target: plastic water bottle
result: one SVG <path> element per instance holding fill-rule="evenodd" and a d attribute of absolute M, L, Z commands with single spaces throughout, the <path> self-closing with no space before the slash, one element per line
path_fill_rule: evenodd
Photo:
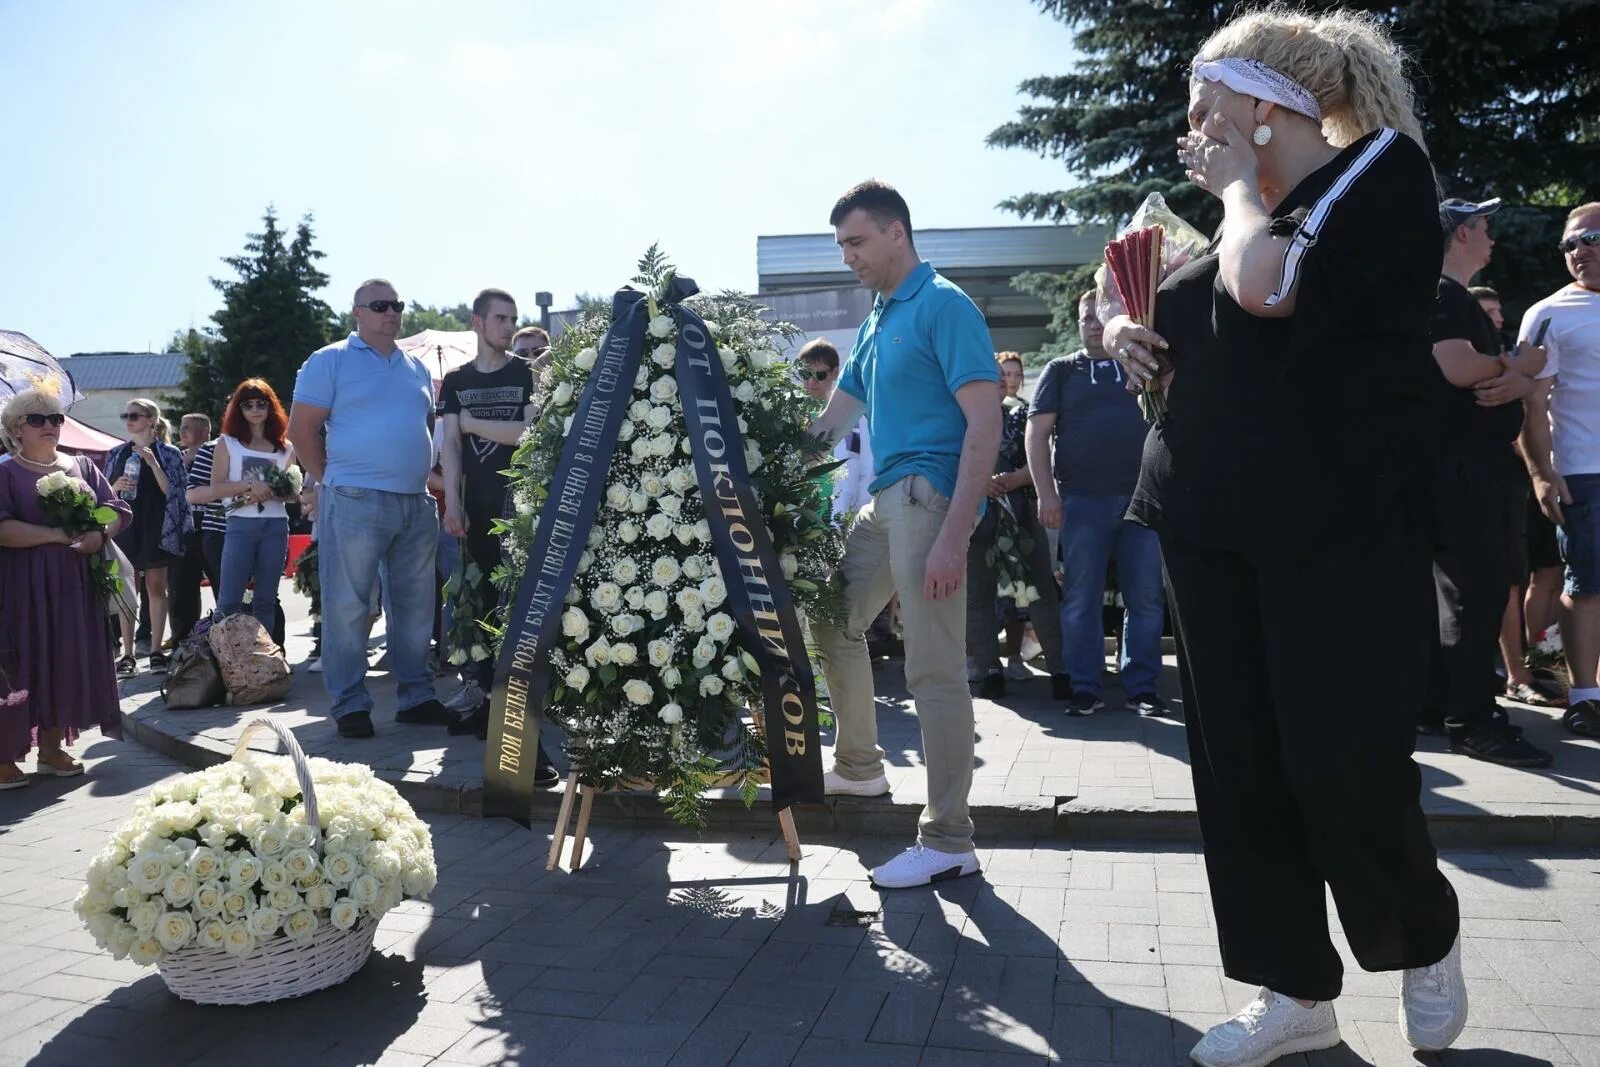
<path fill-rule="evenodd" d="M 133 486 L 120 492 L 119 496 L 125 500 L 131 501 L 137 498 L 137 485 L 142 469 L 141 459 L 136 455 L 129 454 L 124 466 L 124 476 L 132 480 Z"/>

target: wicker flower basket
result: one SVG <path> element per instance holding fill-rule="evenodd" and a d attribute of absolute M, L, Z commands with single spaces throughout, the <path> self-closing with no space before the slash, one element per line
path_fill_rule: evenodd
<path fill-rule="evenodd" d="M 219 950 L 192 946 L 162 956 L 158 970 L 169 989 L 178 997 L 198 1003 L 235 1005 L 265 1003 L 302 996 L 344 982 L 363 966 L 371 953 L 377 922 L 365 916 L 351 928 L 343 931 L 330 924 L 324 925 L 304 943 L 281 935 L 241 957 Z M 308 825 L 319 825 L 314 785 L 304 752 L 287 727 L 268 719 L 256 719 L 246 726 L 231 758 L 240 760 L 252 735 L 261 728 L 273 731 L 293 761 L 303 798 L 302 812 Z"/>

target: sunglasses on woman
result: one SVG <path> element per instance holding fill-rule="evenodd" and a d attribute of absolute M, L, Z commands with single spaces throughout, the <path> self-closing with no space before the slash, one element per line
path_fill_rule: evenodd
<path fill-rule="evenodd" d="M 44 414 L 31 413 L 25 416 L 25 420 L 28 426 L 35 429 L 42 429 L 46 424 L 58 428 L 64 424 L 66 416 L 60 413 Z"/>
<path fill-rule="evenodd" d="M 136 412 L 126 412 L 122 413 L 121 417 L 124 422 L 133 421 L 150 417 L 146 413 L 134 411 Z"/>
<path fill-rule="evenodd" d="M 1576 250 L 1580 243 L 1585 246 L 1594 246 L 1600 243 L 1600 230 L 1591 230 L 1581 234 L 1566 238 L 1559 243 L 1558 248 L 1564 254 L 1569 254 Z"/>

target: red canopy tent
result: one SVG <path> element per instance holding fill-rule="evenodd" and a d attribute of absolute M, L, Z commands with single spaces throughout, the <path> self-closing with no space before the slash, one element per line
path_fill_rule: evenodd
<path fill-rule="evenodd" d="M 97 460 L 101 459 L 120 443 L 120 439 L 93 428 L 75 419 L 68 415 L 61 429 L 58 443 L 59 447 L 70 452 L 88 455 Z"/>

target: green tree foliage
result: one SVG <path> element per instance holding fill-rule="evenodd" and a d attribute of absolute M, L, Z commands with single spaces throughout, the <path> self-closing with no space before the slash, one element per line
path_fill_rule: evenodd
<path fill-rule="evenodd" d="M 211 280 L 223 299 L 223 307 L 212 315 L 213 328 L 203 336 L 192 330 L 182 341 L 190 356 L 180 403 L 184 410 L 204 412 L 219 419 L 229 395 L 238 382 L 249 377 L 265 377 L 287 406 L 292 396 L 295 374 L 308 355 L 329 342 L 336 319 L 328 305 L 316 294 L 326 286 L 329 278 L 315 265 L 325 254 L 315 249 L 311 215 L 304 216 L 291 238 L 280 228 L 275 210 L 270 205 L 264 214 L 262 232 L 249 234 L 243 253 L 223 259 L 238 277 Z"/>
<path fill-rule="evenodd" d="M 1498 287 L 1513 314 L 1567 279 L 1555 246 L 1565 208 L 1600 196 L 1600 54 L 1591 43 L 1600 37 L 1600 5 L 1591 0 L 1541 0 L 1537 3 L 1505 3 L 1498 0 L 1415 0 L 1406 4 L 1357 2 L 1342 5 L 1372 12 L 1385 21 L 1410 56 L 1422 123 L 1445 196 L 1501 197 L 1507 204 L 1495 221 L 1496 257 L 1478 281 Z M 1206 36 L 1237 12 L 1257 4 L 1198 0 L 1035 0 L 1043 13 L 1070 30 L 1079 60 L 1071 73 L 1030 77 L 1018 89 L 1028 99 L 1014 120 L 995 129 L 986 140 L 991 147 L 1019 148 L 1061 161 L 1071 185 L 1055 191 L 1018 194 L 999 205 L 1024 217 L 1062 222 L 1122 224 L 1149 192 L 1161 192 L 1175 211 L 1205 232 L 1221 221 L 1219 203 L 1187 182 L 1176 160 L 1174 140 L 1186 128 L 1187 64 Z M 1058 323 L 1075 320 L 1071 304 L 1086 285 L 1087 271 L 1064 277 L 1023 276 L 1017 283 L 1051 300 Z M 1304 0 L 1303 7 L 1318 11 L 1338 6 L 1325 0 Z"/>

